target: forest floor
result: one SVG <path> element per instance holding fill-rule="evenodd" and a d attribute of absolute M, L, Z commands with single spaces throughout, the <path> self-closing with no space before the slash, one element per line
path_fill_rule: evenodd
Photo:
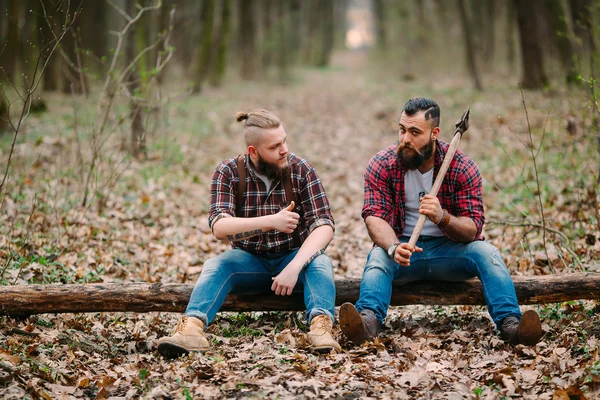
<path fill-rule="evenodd" d="M 199 96 L 174 97 L 150 126 L 148 158 L 142 162 L 127 160 L 118 150 L 123 125 L 108 138 L 92 178 L 91 200 L 81 207 L 91 139 L 86 134 L 84 112 L 75 120 L 73 108 L 83 109 L 95 99 L 75 100 L 57 95 L 48 98 L 49 112 L 28 117 L 16 149 L 8 194 L 0 215 L 0 284 L 124 282 L 195 283 L 206 260 L 230 247 L 214 238 L 207 224 L 208 194 L 213 168 L 222 160 L 245 151 L 240 126 L 234 120 L 235 112 L 269 108 L 283 119 L 291 151 L 312 161 L 324 184 L 336 222 L 336 235 L 327 252 L 333 260 L 336 279 L 360 278 L 371 243 L 361 218 L 364 168 L 372 155 L 397 140 L 398 112 L 409 97 L 433 97 L 442 107 L 442 140 L 451 141 L 454 123 L 470 105 L 471 125 L 460 147 L 477 162 L 483 175 L 487 222 L 484 235 L 501 250 L 512 275 L 565 274 L 600 270 L 600 243 L 597 183 L 599 160 L 588 91 L 557 88 L 524 93 L 526 110 L 515 78 L 489 79 L 485 92 L 475 92 L 468 81 L 448 75 L 401 80 L 392 71 L 365 73 L 365 54 L 338 54 L 332 68 L 300 71 L 290 85 L 282 86 L 267 82 L 231 83 L 219 90 L 208 88 Z M 600 397 L 600 302 L 572 301 L 567 303 L 522 307 L 536 309 L 543 319 L 544 337 L 536 347 L 510 346 L 501 341 L 484 306 L 412 306 L 391 308 L 380 339 L 358 348 L 343 340 L 337 325 L 334 330 L 344 350 L 339 354 L 316 355 L 307 350 L 304 334 L 307 328 L 301 312 L 220 313 L 208 330 L 212 350 L 173 361 L 165 360 L 156 353 L 155 341 L 173 330 L 179 315 L 168 313 L 126 313 L 42 314 L 19 320 L 0 315 L 0 398 L 342 398 L 467 398 L 588 399 Z M 9 147 L 6 137 L 2 143 L 0 157 L 5 165 Z M 547 229 L 543 235 L 540 204 Z"/>

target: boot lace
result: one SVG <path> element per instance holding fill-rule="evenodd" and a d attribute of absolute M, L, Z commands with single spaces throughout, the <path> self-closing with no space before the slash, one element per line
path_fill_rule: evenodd
<path fill-rule="evenodd" d="M 185 328 L 186 325 L 189 320 L 189 317 L 182 317 L 176 326 L 175 330 L 174 330 L 173 334 L 180 332 L 182 332 Z"/>
<path fill-rule="evenodd" d="M 327 333 L 331 333 L 332 331 L 332 325 L 329 319 L 325 316 L 316 316 L 311 322 L 311 330 L 314 330 L 319 329 L 324 331 Z"/>

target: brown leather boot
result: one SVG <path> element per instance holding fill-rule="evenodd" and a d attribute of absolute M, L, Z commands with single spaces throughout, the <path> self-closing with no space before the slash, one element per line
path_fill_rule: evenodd
<path fill-rule="evenodd" d="M 335 340 L 332 335 L 332 328 L 333 324 L 331 318 L 326 315 L 318 315 L 313 317 L 310 324 L 310 331 L 308 335 L 311 345 L 311 350 L 319 352 L 329 352 L 334 349 L 337 353 L 341 351 L 341 347 Z"/>
<path fill-rule="evenodd" d="M 345 303 L 341 305 L 339 317 L 341 329 L 344 334 L 349 340 L 358 345 L 360 345 L 365 341 L 370 340 L 374 340 L 377 336 L 381 327 L 381 325 L 373 311 L 368 309 L 363 310 L 359 313 L 353 304 L 349 303 Z"/>
<path fill-rule="evenodd" d="M 513 345 L 522 344 L 529 346 L 535 346 L 539 341 L 543 335 L 540 318 L 535 310 L 528 310 L 523 315 L 520 321 L 515 316 L 508 317 L 503 320 L 501 328 L 501 338 Z"/>
<path fill-rule="evenodd" d="M 204 332 L 204 325 L 203 321 L 195 317 L 183 317 L 179 322 L 172 336 L 168 337 L 164 337 L 158 340 L 158 352 L 166 358 L 176 358 L 182 355 L 186 355 L 191 351 L 196 351 L 203 352 L 209 349 L 209 344 Z"/>

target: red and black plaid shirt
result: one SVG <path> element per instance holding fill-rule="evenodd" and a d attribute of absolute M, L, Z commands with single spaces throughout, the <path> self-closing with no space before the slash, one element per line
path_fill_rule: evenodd
<path fill-rule="evenodd" d="M 269 192 L 266 191 L 266 185 L 249 165 L 247 154 L 244 158 L 246 173 L 246 193 L 240 215 L 236 215 L 236 197 L 239 180 L 237 165 L 237 157 L 223 161 L 216 169 L 212 177 L 209 217 L 209 225 L 212 229 L 216 221 L 223 217 L 232 216 L 250 218 L 271 215 L 280 211 L 282 205 L 287 204 L 293 199 L 286 199 L 284 185 L 279 180 L 273 181 Z M 292 187 L 298 202 L 294 211 L 301 214 L 297 230 L 302 243 L 314 229 L 323 225 L 329 225 L 334 229 L 334 222 L 324 188 L 314 168 L 309 162 L 290 153 L 289 159 Z M 272 230 L 245 240 L 232 242 L 233 247 L 256 253 L 271 253 L 298 248 L 293 239 L 294 235 Z"/>
<path fill-rule="evenodd" d="M 372 215 L 381 218 L 388 222 L 398 237 L 403 236 L 405 223 L 405 169 L 397 161 L 396 150 L 399 145 L 395 144 L 377 153 L 369 162 L 364 177 L 364 201 L 362 213 L 363 220 Z M 461 151 L 457 150 L 443 181 L 437 196 L 442 207 L 455 216 L 469 217 L 473 220 L 477 228 L 477 239 L 482 240 L 481 234 L 484 223 L 484 212 L 482 192 L 482 180 L 477 166 L 474 161 Z M 436 139 L 436 147 L 433 180 L 434 182 L 449 146 L 446 142 Z M 411 235 L 408 231 L 405 236 Z"/>

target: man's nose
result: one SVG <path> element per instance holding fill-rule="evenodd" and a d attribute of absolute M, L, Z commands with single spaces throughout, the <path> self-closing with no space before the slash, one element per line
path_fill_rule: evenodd
<path fill-rule="evenodd" d="M 286 154 L 288 152 L 288 148 L 287 144 L 284 143 L 281 149 L 280 153 L 282 154 Z"/>

